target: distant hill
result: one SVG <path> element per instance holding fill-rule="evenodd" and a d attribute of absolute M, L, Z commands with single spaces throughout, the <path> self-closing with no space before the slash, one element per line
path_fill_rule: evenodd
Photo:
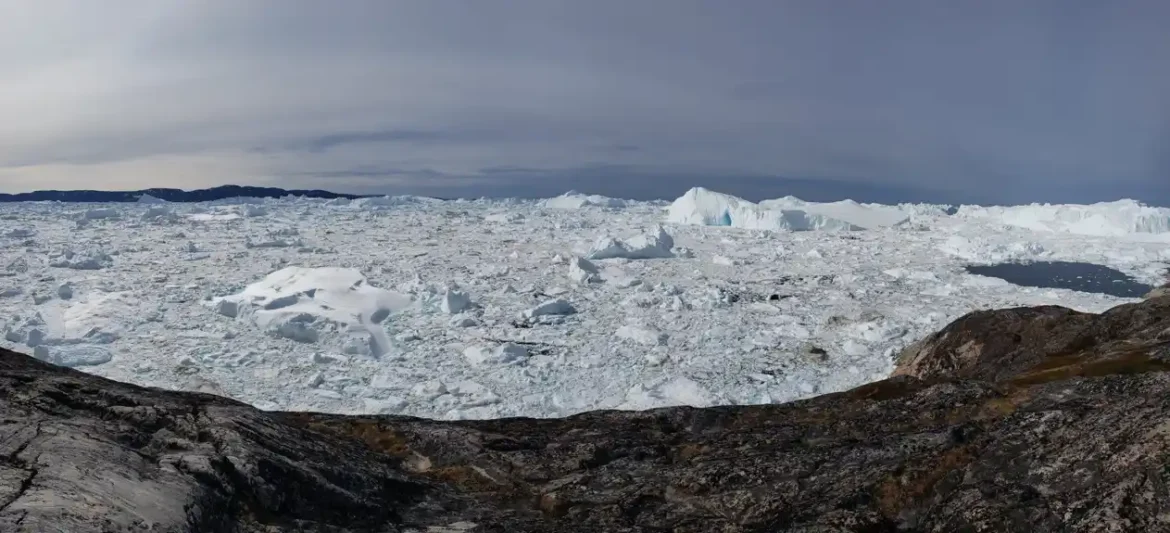
<path fill-rule="evenodd" d="M 346 198 L 355 199 L 364 196 L 331 192 L 322 190 L 289 190 L 278 188 L 227 185 L 213 188 L 187 191 L 178 189 L 164 188 L 156 188 L 133 191 L 102 191 L 86 190 L 64 191 L 51 190 L 12 194 L 0 194 L 0 202 L 52 201 L 96 203 L 101 202 L 137 202 L 141 196 L 146 195 L 170 202 L 202 202 L 241 197 L 252 198 L 278 198 L 290 195 L 324 199 Z"/>

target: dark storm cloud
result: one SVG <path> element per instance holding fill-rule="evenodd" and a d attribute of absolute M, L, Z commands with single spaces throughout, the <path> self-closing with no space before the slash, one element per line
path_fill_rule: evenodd
<path fill-rule="evenodd" d="M 568 189 L 632 196 L 671 196 L 693 182 L 754 197 L 771 195 L 885 197 L 994 202 L 1098 200 L 1129 196 L 1170 204 L 1170 2 L 1054 0 L 918 1 L 641 0 L 353 1 L 261 0 L 246 3 L 130 0 L 100 7 L 78 0 L 71 9 L 34 3 L 0 8 L 0 162 L 20 162 L 24 184 L 71 178 L 53 164 L 86 167 L 87 186 L 106 174 L 163 186 L 172 166 L 202 160 L 224 181 L 319 176 L 321 187 L 348 187 L 345 178 L 361 178 L 360 188 L 377 187 L 378 169 L 428 169 L 436 174 L 386 173 L 385 192 L 447 187 L 443 196 L 561 192 Z M 0 189 L 17 182 L 0 167 Z"/>

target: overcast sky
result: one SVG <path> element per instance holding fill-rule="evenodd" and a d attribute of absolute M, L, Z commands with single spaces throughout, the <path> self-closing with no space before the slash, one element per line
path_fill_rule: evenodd
<path fill-rule="evenodd" d="M 655 0 L 2 0 L 0 4 L 0 191 L 64 188 L 200 187 L 228 183 L 447 196 L 549 195 L 573 189 L 630 197 L 674 197 L 695 183 L 756 198 L 792 193 L 812 199 L 925 200 L 956 202 L 1091 201 L 1130 197 L 1170 205 L 1170 1 L 996 0 L 913 1 Z"/>

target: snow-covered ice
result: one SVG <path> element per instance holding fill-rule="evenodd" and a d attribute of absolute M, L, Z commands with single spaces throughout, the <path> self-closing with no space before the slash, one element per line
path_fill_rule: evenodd
<path fill-rule="evenodd" d="M 778 199 L 762 201 L 759 205 L 766 208 L 779 209 L 798 210 L 843 221 L 859 228 L 872 229 L 897 225 L 908 221 L 911 215 L 895 206 L 887 206 L 876 204 L 862 204 L 849 200 L 827 203 L 807 202 L 794 197 L 787 197 Z"/>
<path fill-rule="evenodd" d="M 898 350 L 972 309 L 1051 303 L 1096 312 L 1131 300 L 1059 289 L 1031 289 L 967 273 L 965 266 L 1003 261 L 1084 261 L 1113 267 L 1146 283 L 1159 284 L 1170 261 L 1170 211 L 1126 201 L 1086 206 L 963 207 L 806 202 L 788 197 L 756 203 L 697 188 L 672 203 L 629 201 L 574 193 L 548 200 L 439 200 L 412 196 L 320 201 L 291 198 L 180 204 L 141 199 L 138 204 L 86 205 L 51 203 L 5 204 L 0 236 L 0 345 L 96 374 L 144 385 L 215 392 L 268 409 L 385 413 L 446 418 L 565 415 L 591 409 L 782 402 L 844 389 L 888 376 Z"/>
<path fill-rule="evenodd" d="M 740 198 L 696 187 L 692 189 L 671 204 L 668 211 L 667 221 L 680 224 L 690 224 L 764 230 L 799 231 L 822 230 L 855 230 L 861 227 L 842 219 L 804 209 L 757 204 Z"/>
<path fill-rule="evenodd" d="M 649 328 L 645 328 L 627 325 L 618 328 L 616 332 L 617 337 L 623 339 L 639 344 L 650 346 L 654 346 L 665 345 L 668 337 L 665 333 Z"/>
<path fill-rule="evenodd" d="M 600 237 L 593 243 L 588 252 L 588 258 L 597 260 L 618 258 L 629 259 L 657 259 L 673 257 L 672 249 L 674 245 L 673 238 L 667 233 L 663 227 L 659 226 L 651 233 L 640 234 L 626 239 L 620 239 L 609 236 Z"/>
<path fill-rule="evenodd" d="M 242 310 L 251 324 L 261 331 L 301 343 L 317 343 L 321 338 L 322 331 L 337 334 L 339 338 L 354 333 L 366 335 L 371 355 L 381 356 L 392 348 L 388 335 L 380 323 L 392 313 L 407 308 L 411 304 L 410 296 L 371 286 L 359 271 L 351 268 L 323 267 L 318 268 L 286 267 L 247 287 L 240 293 L 210 300 L 218 314 L 231 318 L 240 318 Z"/>
<path fill-rule="evenodd" d="M 568 277 L 573 281 L 577 283 L 590 283 L 602 281 L 598 267 L 590 261 L 581 257 L 575 257 L 569 260 Z"/>
<path fill-rule="evenodd" d="M 535 318 L 545 316 L 553 316 L 574 314 L 578 311 L 570 303 L 562 299 L 552 299 L 541 303 L 541 304 L 524 311 L 523 315 L 527 318 Z"/>
<path fill-rule="evenodd" d="M 570 191 L 560 196 L 543 200 L 542 204 L 544 207 L 558 209 L 579 209 L 590 206 L 606 207 L 617 208 L 624 207 L 629 203 L 625 200 L 596 195 L 585 195 L 574 191 Z"/>
<path fill-rule="evenodd" d="M 111 361 L 113 357 L 108 348 L 102 346 L 77 344 L 79 345 L 58 345 L 54 346 L 38 345 L 34 348 L 34 355 L 48 362 L 65 367 L 78 367 L 100 365 Z"/>
<path fill-rule="evenodd" d="M 1170 232 L 1170 208 L 1146 206 L 1131 199 L 1087 205 L 1061 205 L 1039 204 L 1003 207 L 961 206 L 955 215 L 964 218 L 996 220 L 1009 225 L 1045 232 L 1059 232 L 1097 236 L 1126 236 L 1136 234 L 1161 234 Z"/>
<path fill-rule="evenodd" d="M 440 300 L 440 309 L 447 314 L 458 314 L 471 307 L 471 297 L 464 292 L 450 289 L 446 289 Z"/>

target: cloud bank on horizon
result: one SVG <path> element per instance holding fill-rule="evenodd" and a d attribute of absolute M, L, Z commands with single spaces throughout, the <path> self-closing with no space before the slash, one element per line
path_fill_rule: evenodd
<path fill-rule="evenodd" d="M 302 0 L 118 0 L 13 0 L 0 5 L 0 192 L 53 188 L 200 187 L 231 183 L 450 196 L 557 194 L 571 188 L 625 197 L 670 197 L 697 183 L 751 197 L 797 192 L 809 197 L 994 202 L 1109 200 L 1124 196 L 1170 205 L 1170 3 L 1162 1 L 998 0 L 959 3 L 918 0 L 815 2 L 767 0 L 589 0 L 347 0 L 343 3 Z"/>

